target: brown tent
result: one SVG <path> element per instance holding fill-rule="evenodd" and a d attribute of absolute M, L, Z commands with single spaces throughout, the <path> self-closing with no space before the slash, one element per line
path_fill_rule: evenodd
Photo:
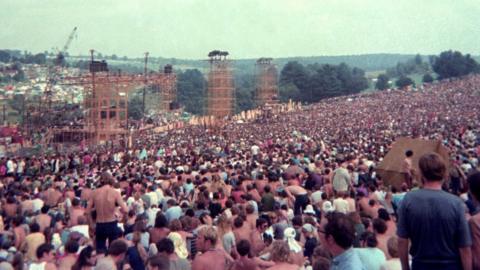
<path fill-rule="evenodd" d="M 440 155 L 445 161 L 449 161 L 449 150 L 443 146 L 440 141 L 416 139 L 401 137 L 396 140 L 391 149 L 376 169 L 377 174 L 381 176 L 387 186 L 390 185 L 400 188 L 404 181 L 404 177 L 402 174 L 402 167 L 405 156 L 405 152 L 408 150 L 412 150 L 414 154 L 413 157 L 413 165 L 416 172 L 415 178 L 420 181 L 418 162 L 420 157 L 424 154 L 434 152 Z"/>

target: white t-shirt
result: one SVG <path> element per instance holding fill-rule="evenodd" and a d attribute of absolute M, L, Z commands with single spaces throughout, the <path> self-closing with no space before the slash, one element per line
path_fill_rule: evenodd
<path fill-rule="evenodd" d="M 32 211 L 35 212 L 40 211 L 41 209 L 44 205 L 44 204 L 43 200 L 42 200 L 38 198 L 37 198 L 33 200 L 32 201 L 33 208 Z"/>
<path fill-rule="evenodd" d="M 156 168 L 160 168 L 164 166 L 164 164 L 161 160 L 157 160 L 154 164 Z"/>
<path fill-rule="evenodd" d="M 148 220 L 147 227 L 154 226 L 157 213 L 161 210 L 158 208 L 148 208 L 146 211 L 147 217 L 148 215 Z"/>
<path fill-rule="evenodd" d="M 24 172 L 25 164 L 25 163 L 22 159 L 18 164 L 17 169 L 17 173 L 23 174 L 22 173 Z"/>
<path fill-rule="evenodd" d="M 380 202 L 384 202 L 385 201 L 386 193 L 385 191 L 381 190 L 377 190 L 374 192 L 376 196 Z"/>
<path fill-rule="evenodd" d="M 251 147 L 251 151 L 252 155 L 256 155 L 258 154 L 260 149 L 259 147 L 260 146 L 254 145 Z"/>
<path fill-rule="evenodd" d="M 81 234 L 88 239 L 89 239 L 89 225 L 76 225 L 70 228 L 72 232 L 77 232 Z"/>
<path fill-rule="evenodd" d="M 311 198 L 314 204 L 315 204 L 319 203 L 322 199 L 321 197 L 323 193 L 322 191 L 316 191 L 311 194 Z"/>
<path fill-rule="evenodd" d="M 346 214 L 349 212 L 349 205 L 348 201 L 342 198 L 336 198 L 333 202 L 333 204 L 335 211 Z"/>
<path fill-rule="evenodd" d="M 12 160 L 8 160 L 10 161 L 7 161 L 7 173 L 14 173 L 17 165 Z"/>
<path fill-rule="evenodd" d="M 149 192 L 145 194 L 150 198 L 150 203 L 152 204 L 156 204 L 158 205 L 159 200 L 156 192 L 152 191 L 153 192 Z"/>

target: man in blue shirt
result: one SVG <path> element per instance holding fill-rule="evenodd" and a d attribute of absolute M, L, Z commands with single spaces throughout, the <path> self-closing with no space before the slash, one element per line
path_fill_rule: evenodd
<path fill-rule="evenodd" d="M 170 222 L 175 219 L 179 219 L 181 217 L 183 213 L 181 207 L 177 205 L 176 201 L 173 199 L 171 199 L 167 201 L 167 205 L 168 209 L 167 210 L 165 213 L 165 217 L 167 218 L 168 222 Z"/>
<path fill-rule="evenodd" d="M 472 262 L 470 247 L 472 242 L 468 225 L 465 216 L 465 205 L 461 199 L 442 190 L 442 183 L 447 171 L 445 163 L 438 154 L 432 153 L 420 157 L 419 166 L 423 180 L 423 188 L 406 194 L 399 208 L 397 229 L 399 253 L 403 270 L 410 270 L 408 254 L 409 239 L 411 243 L 410 252 L 413 258 L 412 263 L 412 269 L 420 269 L 424 270 L 433 269 L 461 269 L 470 270 Z"/>
<path fill-rule="evenodd" d="M 345 214 L 336 212 L 332 216 L 324 228 L 324 241 L 328 249 L 333 256 L 331 267 L 330 270 L 361 270 L 365 269 L 358 255 L 352 246 L 355 239 L 355 233 L 354 222 L 348 217 Z"/>

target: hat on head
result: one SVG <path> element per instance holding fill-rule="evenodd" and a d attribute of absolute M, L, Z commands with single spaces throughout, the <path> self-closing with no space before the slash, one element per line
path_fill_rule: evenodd
<path fill-rule="evenodd" d="M 309 206 L 308 204 L 303 212 L 306 214 L 310 214 L 315 215 L 316 213 L 312 205 L 310 203 Z"/>
<path fill-rule="evenodd" d="M 289 227 L 284 230 L 284 238 L 287 242 L 289 246 L 290 250 L 296 253 L 301 251 L 302 249 L 295 239 L 296 235 L 296 232 L 294 228 Z"/>
<path fill-rule="evenodd" d="M 330 212 L 334 212 L 335 210 L 335 209 L 331 202 L 330 201 L 326 201 L 326 203 L 325 201 L 322 207 L 322 209 L 325 214 Z"/>

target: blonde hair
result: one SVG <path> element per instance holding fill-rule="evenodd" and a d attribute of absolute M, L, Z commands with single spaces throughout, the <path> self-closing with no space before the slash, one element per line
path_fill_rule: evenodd
<path fill-rule="evenodd" d="M 202 234 L 205 240 L 209 240 L 213 246 L 214 245 L 217 243 L 218 235 L 216 229 L 212 226 L 207 226 L 209 225 L 205 226 L 204 226 L 199 229 L 199 233 Z"/>
<path fill-rule="evenodd" d="M 218 233 L 221 239 L 222 238 L 224 237 L 222 236 L 229 232 L 232 231 L 232 223 L 231 219 L 228 218 L 226 214 L 223 214 L 218 217 L 217 224 Z"/>
<path fill-rule="evenodd" d="M 289 246 L 286 241 L 281 240 L 277 240 L 272 243 L 271 258 L 272 261 L 277 262 L 289 262 L 290 260 L 290 250 Z"/>

